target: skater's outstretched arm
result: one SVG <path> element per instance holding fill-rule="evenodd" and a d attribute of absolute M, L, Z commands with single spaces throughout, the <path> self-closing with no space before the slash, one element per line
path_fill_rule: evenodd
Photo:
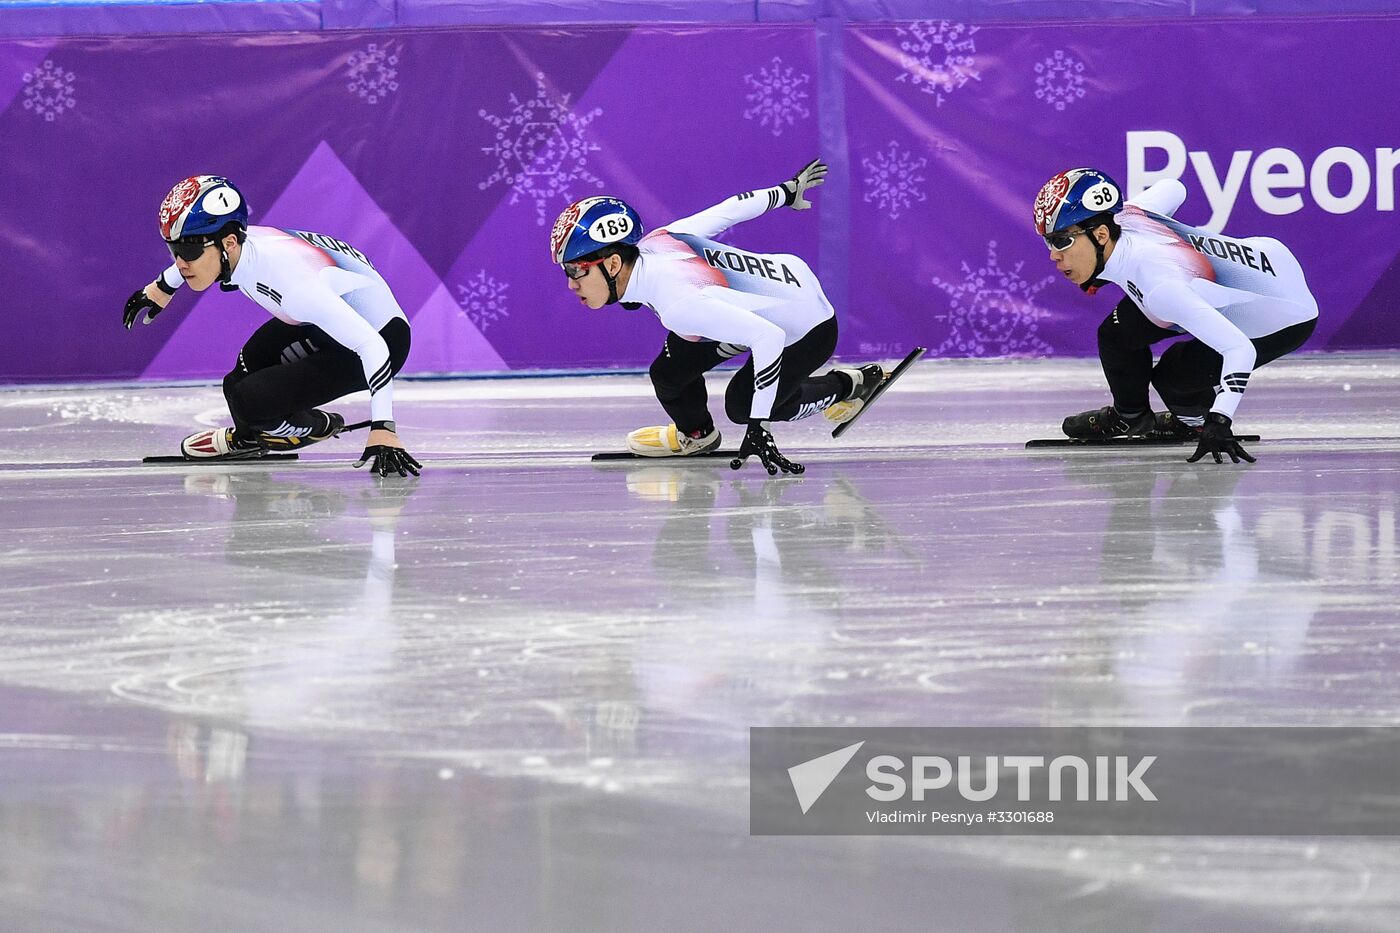
<path fill-rule="evenodd" d="M 670 232 L 706 237 L 714 237 L 738 223 L 753 219 L 780 206 L 789 206 L 798 211 L 812 206 L 803 196 L 804 191 L 824 183 L 828 167 L 819 159 L 815 159 L 799 170 L 793 178 L 768 188 L 738 194 L 706 210 L 666 225 L 664 229 Z"/>
<path fill-rule="evenodd" d="M 133 293 L 126 302 L 123 313 L 123 325 L 128 331 L 143 312 L 142 324 L 150 324 L 157 315 L 168 305 L 176 290 L 183 281 L 176 266 L 172 264 L 160 275 L 154 281 Z M 174 284 L 170 284 L 173 277 Z"/>

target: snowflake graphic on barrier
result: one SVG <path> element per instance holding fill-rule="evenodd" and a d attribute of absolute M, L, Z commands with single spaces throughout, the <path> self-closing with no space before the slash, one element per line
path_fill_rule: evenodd
<path fill-rule="evenodd" d="M 1086 96 L 1084 72 L 1085 64 L 1062 50 L 1056 50 L 1053 55 L 1035 64 L 1036 82 L 1035 97 L 1054 107 L 1058 111 L 1062 111 L 1070 104 Z"/>
<path fill-rule="evenodd" d="M 374 105 L 399 89 L 397 66 L 399 61 L 398 55 L 390 53 L 389 49 L 379 47 L 377 43 L 369 43 L 366 48 L 351 55 L 348 61 L 348 90 L 356 94 L 367 103 Z"/>
<path fill-rule="evenodd" d="M 907 211 L 914 203 L 926 201 L 927 197 L 921 186 L 925 179 L 919 172 L 927 165 L 927 158 L 917 156 L 892 140 L 886 149 L 877 152 L 874 158 L 862 158 L 861 163 L 865 170 L 865 202 L 875 204 L 892 219 L 897 219 L 902 211 Z"/>
<path fill-rule="evenodd" d="M 987 261 L 981 268 L 973 269 L 966 260 L 961 265 L 966 277 L 957 284 L 934 278 L 932 282 L 949 296 L 951 308 L 947 314 L 936 316 L 936 320 L 950 322 L 950 333 L 942 344 L 933 350 L 934 355 L 952 355 L 977 357 L 998 356 L 1043 356 L 1051 353 L 1053 348 L 1038 335 L 1038 322 L 1047 312 L 1035 303 L 1034 297 L 1056 279 L 1054 275 L 1032 282 L 1022 277 L 1023 260 L 1006 271 L 999 263 L 995 240 L 987 244 Z"/>
<path fill-rule="evenodd" d="M 60 67 L 50 60 L 45 60 L 40 66 L 23 75 L 24 97 L 23 107 L 50 122 L 77 106 L 74 91 L 75 74 Z"/>
<path fill-rule="evenodd" d="M 895 80 L 908 83 L 935 97 L 937 106 L 941 106 L 948 95 L 966 85 L 969 81 L 982 79 L 976 65 L 974 35 L 979 27 L 962 24 L 930 20 L 912 23 L 907 27 L 898 27 L 901 73 Z"/>
<path fill-rule="evenodd" d="M 603 112 L 600 107 L 581 114 L 570 108 L 570 95 L 553 93 L 548 87 L 543 74 L 538 74 L 535 97 L 521 102 L 513 92 L 509 98 L 511 109 L 507 115 L 493 115 L 482 109 L 478 115 L 496 128 L 494 144 L 482 149 L 499 160 L 495 170 L 478 188 L 483 191 L 501 181 L 511 189 L 510 205 L 516 204 L 522 196 L 535 201 L 538 225 L 545 225 L 547 208 L 563 201 L 573 201 L 576 184 L 602 188 L 604 182 L 587 169 L 588 154 L 600 148 L 585 137 L 586 128 Z"/>
<path fill-rule="evenodd" d="M 484 270 L 480 270 L 476 275 L 468 278 L 465 283 L 456 286 L 461 313 L 469 319 L 483 334 L 492 323 L 498 322 L 509 316 L 507 305 L 509 283 L 498 281 L 488 275 Z"/>
<path fill-rule="evenodd" d="M 761 67 L 756 74 L 746 74 L 743 81 L 753 89 L 744 98 L 753 106 L 743 111 L 743 118 L 750 120 L 758 119 L 761 127 L 770 127 L 773 135 L 780 136 L 784 128 L 796 125 L 798 119 L 810 117 L 810 111 L 806 103 L 810 94 L 803 88 L 810 83 L 810 75 L 798 72 L 794 67 L 785 65 L 780 57 L 775 56 L 771 62 L 771 69 Z"/>

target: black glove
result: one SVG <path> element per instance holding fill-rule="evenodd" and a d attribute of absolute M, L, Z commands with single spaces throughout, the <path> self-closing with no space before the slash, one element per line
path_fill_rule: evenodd
<path fill-rule="evenodd" d="M 364 466 L 367 462 L 371 463 L 371 473 L 383 477 L 393 472 L 405 477 L 410 473 L 417 477 L 422 465 L 403 448 L 384 445 L 373 445 L 365 448 L 359 461 L 354 464 L 355 469 Z"/>
<path fill-rule="evenodd" d="M 1231 429 L 1232 419 L 1220 413 L 1208 413 L 1195 453 L 1187 459 L 1187 463 L 1195 463 L 1208 453 L 1212 454 L 1216 463 L 1223 463 L 1222 453 L 1229 455 L 1233 463 L 1239 463 L 1242 459 L 1253 464 L 1257 459 L 1245 451 L 1236 439 Z"/>
<path fill-rule="evenodd" d="M 819 159 L 814 159 L 800 170 L 793 178 L 781 184 L 786 192 L 785 205 L 796 210 L 810 209 L 811 204 L 803 198 L 803 192 L 809 188 L 823 184 L 829 167 Z"/>
<path fill-rule="evenodd" d="M 739 456 L 730 461 L 731 469 L 738 470 L 749 456 L 757 456 L 769 474 L 774 475 L 781 469 L 784 473 L 802 474 L 806 468 L 801 464 L 790 461 L 778 450 L 771 434 L 761 421 L 751 421 L 739 449 Z"/>
<path fill-rule="evenodd" d="M 145 316 L 143 323 L 149 324 L 164 309 L 145 295 L 144 286 L 131 295 L 126 302 L 123 314 L 123 324 L 126 329 L 130 330 L 137 318 L 144 310 Z"/>

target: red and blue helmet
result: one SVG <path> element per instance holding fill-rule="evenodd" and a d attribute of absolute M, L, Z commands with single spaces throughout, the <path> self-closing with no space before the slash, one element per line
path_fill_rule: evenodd
<path fill-rule="evenodd" d="M 171 241 L 200 236 L 213 237 L 231 223 L 246 231 L 248 219 L 248 207 L 240 191 L 225 177 L 212 175 L 198 175 L 187 178 L 173 187 L 160 206 L 159 215 L 160 234 L 164 240 Z"/>
<path fill-rule="evenodd" d="M 557 264 L 570 262 L 608 246 L 621 244 L 634 245 L 642 238 L 644 231 L 639 215 L 632 207 L 620 199 L 609 197 L 592 197 L 575 202 L 559 215 L 551 233 L 551 260 Z"/>
<path fill-rule="evenodd" d="M 1063 230 L 1101 214 L 1119 212 L 1123 206 L 1122 192 L 1116 182 L 1103 172 L 1090 168 L 1076 168 L 1057 174 L 1044 185 L 1035 200 L 1034 215 L 1037 232 L 1043 236 Z"/>

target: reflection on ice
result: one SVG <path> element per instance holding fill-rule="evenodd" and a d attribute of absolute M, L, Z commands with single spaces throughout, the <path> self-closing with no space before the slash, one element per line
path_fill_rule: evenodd
<path fill-rule="evenodd" d="M 956 929 L 1204 929 L 1393 929 L 1400 858 L 1388 844 L 1363 840 L 1100 839 L 764 840 L 747 837 L 747 730 L 754 725 L 1394 724 L 1400 701 L 1395 498 L 1400 461 L 1383 371 L 1347 361 L 1349 417 L 1371 440 L 1318 443 L 1311 405 L 1339 406 L 1321 361 L 1281 362 L 1266 373 L 1274 389 L 1250 426 L 1266 436 L 1255 467 L 1185 465 L 1183 451 L 1028 453 L 1019 444 L 1094 400 L 1089 364 L 926 365 L 841 443 L 799 424 L 785 443 L 809 465 L 800 479 L 697 463 L 588 464 L 587 457 L 654 419 L 643 377 L 404 385 L 401 396 L 427 468 L 419 482 L 375 482 L 348 467 L 357 451 L 329 442 L 294 465 L 150 469 L 127 464 L 176 442 L 215 396 L 210 388 L 23 391 L 0 407 L 0 429 L 35 457 L 0 469 L 5 601 L 0 607 L 0 755 L 2 848 L 0 898 L 28 928 L 83 927 L 104 913 L 44 866 L 60 862 L 109 893 L 134 884 L 146 908 L 112 919 L 123 930 L 179 895 L 238 913 L 219 891 L 245 883 L 272 917 L 292 902 L 265 895 L 284 881 L 343 929 L 381 929 L 372 918 L 407 917 L 421 929 L 458 929 L 467 906 L 500 928 L 712 929 L 730 898 L 781 928 L 792 924 L 754 904 L 801 903 L 812 926 L 878 915 L 911 926 L 938 911 Z M 130 881 L 110 859 L 110 837 L 168 867 Z M 668 882 L 680 916 L 623 879 Z M 956 908 L 963 889 L 995 891 L 994 906 Z M 535 913 L 512 926 L 510 890 L 523 890 Z M 192 915 L 170 908 L 172 930 Z"/>

